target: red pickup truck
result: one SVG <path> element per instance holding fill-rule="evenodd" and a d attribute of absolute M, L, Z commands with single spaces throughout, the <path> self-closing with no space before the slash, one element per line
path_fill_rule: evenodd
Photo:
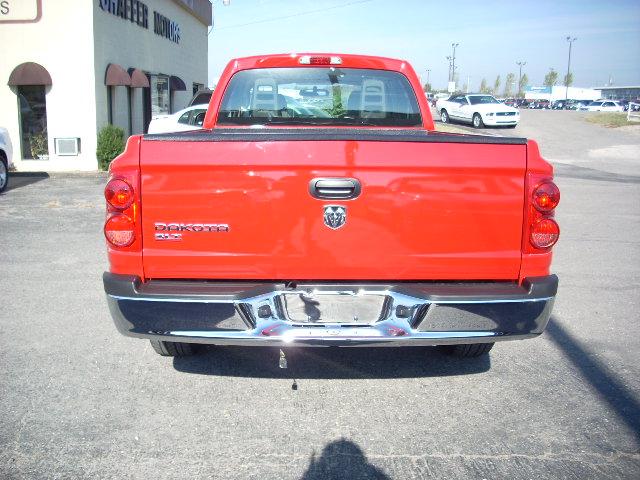
<path fill-rule="evenodd" d="M 527 139 L 436 132 L 428 104 L 414 70 L 406 61 L 377 57 L 328 54 L 287 54 L 234 59 L 228 64 L 211 99 L 202 129 L 188 132 L 131 136 L 124 153 L 112 162 L 105 192 L 107 211 L 105 230 L 110 268 L 103 277 L 110 312 L 121 334 L 148 339 L 160 355 L 191 355 L 194 344 L 270 346 L 396 346 L 439 345 L 456 355 L 470 357 L 487 353 L 496 341 L 534 338 L 545 330 L 557 290 L 558 278 L 550 274 L 551 250 L 560 233 L 553 216 L 561 194 L 553 181 L 553 168 L 541 158 L 536 142 Z"/>

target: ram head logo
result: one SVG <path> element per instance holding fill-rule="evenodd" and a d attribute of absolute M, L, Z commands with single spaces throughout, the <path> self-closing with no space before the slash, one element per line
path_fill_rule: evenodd
<path fill-rule="evenodd" d="M 325 205 L 324 208 L 324 222 L 326 226 L 332 229 L 337 229 L 341 227 L 346 223 L 346 219 L 347 215 L 345 206 L 335 205 Z"/>

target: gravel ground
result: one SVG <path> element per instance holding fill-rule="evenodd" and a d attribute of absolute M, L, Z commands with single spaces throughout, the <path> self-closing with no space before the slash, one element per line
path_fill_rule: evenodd
<path fill-rule="evenodd" d="M 539 339 L 498 344 L 487 359 L 455 361 L 430 348 L 313 350 L 289 351 L 289 369 L 277 368 L 277 349 L 213 348 L 200 357 L 174 360 L 157 356 L 146 342 L 118 335 L 107 312 L 100 276 L 106 265 L 102 235 L 104 174 L 14 176 L 9 190 L 0 199 L 0 288 L 3 298 L 0 314 L 0 478 L 126 478 L 317 479 L 498 478 L 527 479 L 640 478 L 640 169 L 623 152 L 639 150 L 638 136 L 583 123 L 573 112 L 530 112 L 523 113 L 523 123 L 513 132 L 539 139 L 543 154 L 555 161 L 563 197 L 558 217 L 563 233 L 556 251 L 554 267 L 562 282 L 549 330 Z M 611 157 L 597 152 L 619 152 Z"/>

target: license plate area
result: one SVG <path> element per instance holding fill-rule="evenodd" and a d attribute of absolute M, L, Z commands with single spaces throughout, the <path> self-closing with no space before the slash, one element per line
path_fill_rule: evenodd
<path fill-rule="evenodd" d="M 324 293 L 292 292 L 279 295 L 283 313 L 289 322 L 301 324 L 347 324 L 364 325 L 373 324 L 385 318 L 387 313 L 388 305 L 388 297 L 383 294 L 368 294 L 364 295 L 337 293 Z"/>

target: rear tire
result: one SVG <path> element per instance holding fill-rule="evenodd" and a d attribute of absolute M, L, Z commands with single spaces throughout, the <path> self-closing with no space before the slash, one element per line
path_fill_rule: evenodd
<path fill-rule="evenodd" d="M 481 116 L 477 113 L 476 112 L 473 116 L 472 121 L 473 127 L 476 128 L 483 128 L 484 126 L 484 124 Z"/>
<path fill-rule="evenodd" d="M 8 164 L 3 152 L 0 152 L 0 193 L 4 192 L 8 185 L 9 177 Z"/>
<path fill-rule="evenodd" d="M 194 354 L 194 346 L 189 343 L 174 342 L 155 340 L 150 340 L 151 345 L 157 354 L 164 356 L 182 357 L 186 356 L 190 356 Z"/>
<path fill-rule="evenodd" d="M 441 118 L 441 122 L 445 124 L 447 123 L 451 123 L 448 121 L 450 120 L 447 111 L 444 109 L 442 109 L 440 113 Z"/>
<path fill-rule="evenodd" d="M 449 355 L 461 358 L 473 358 L 482 356 L 487 354 L 493 347 L 495 343 L 480 343 L 476 344 L 470 344 L 450 345 L 445 347 L 445 350 Z"/>

